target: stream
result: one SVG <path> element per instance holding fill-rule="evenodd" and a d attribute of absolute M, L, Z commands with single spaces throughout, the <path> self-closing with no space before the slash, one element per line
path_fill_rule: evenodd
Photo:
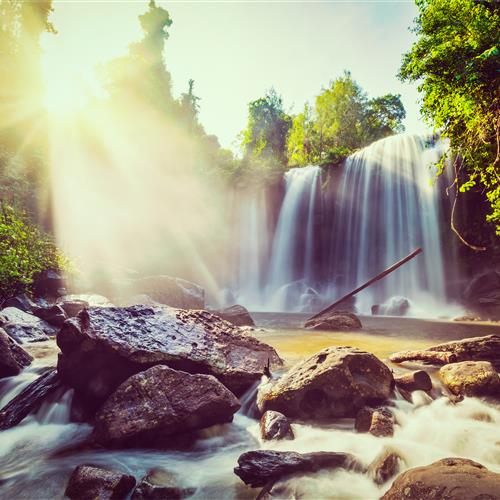
<path fill-rule="evenodd" d="M 260 441 L 258 420 L 251 417 L 251 409 L 256 390 L 254 388 L 242 398 L 242 408 L 231 423 L 212 427 L 198 432 L 196 441 L 187 449 L 163 450 L 142 449 L 108 450 L 87 447 L 85 441 L 91 431 L 90 425 L 68 422 L 72 391 L 64 389 L 43 404 L 37 414 L 26 418 L 19 426 L 0 433 L 0 498 L 54 499 L 63 498 L 68 478 L 74 468 L 81 463 L 97 464 L 133 475 L 138 480 L 153 467 L 164 467 L 179 474 L 184 486 L 197 488 L 192 499 L 254 499 L 260 490 L 245 486 L 233 471 L 240 454 L 249 450 L 263 448 L 303 452 L 332 451 L 353 453 L 365 466 L 386 449 L 396 451 L 404 460 L 400 470 L 431 463 L 445 457 L 464 457 L 477 461 L 493 471 L 500 472 L 500 405 L 473 397 L 453 406 L 445 396 L 433 399 L 421 390 L 414 393 L 412 402 L 396 397 L 393 410 L 398 423 L 394 436 L 381 438 L 354 432 L 352 419 L 341 419 L 330 425 L 321 427 L 296 423 L 292 425 L 296 440 L 264 442 Z M 256 336 L 275 347 L 284 359 L 287 366 L 329 345 L 351 345 L 368 351 L 383 359 L 394 351 L 426 347 L 439 342 L 500 332 L 500 326 L 485 324 L 471 324 L 396 318 L 361 317 L 365 328 L 359 332 L 310 332 L 299 328 L 304 315 L 261 313 L 254 315 L 257 323 Z M 391 481 L 379 487 L 367 476 L 354 472 L 339 470 L 321 472 L 291 479 L 286 483 L 285 498 L 308 498 L 377 499 L 390 487 Z M 36 361 L 18 376 L 0 380 L 0 403 L 2 407 L 36 377 L 44 366 L 53 366 L 56 360 L 57 347 L 53 341 L 28 346 Z M 439 383 L 433 373 L 434 384 L 433 397 L 438 395 Z M 394 365 L 395 372 L 405 370 Z"/>

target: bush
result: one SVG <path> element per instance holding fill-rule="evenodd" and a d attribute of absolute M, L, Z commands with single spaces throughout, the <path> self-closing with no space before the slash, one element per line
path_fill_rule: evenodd
<path fill-rule="evenodd" d="M 0 206 L 0 303 L 6 299 L 21 293 L 30 291 L 33 281 L 34 274 L 47 269 L 64 270 L 68 268 L 69 262 L 58 249 L 53 239 L 48 235 L 43 233 L 37 226 L 32 223 L 24 213 L 2 202 Z"/>

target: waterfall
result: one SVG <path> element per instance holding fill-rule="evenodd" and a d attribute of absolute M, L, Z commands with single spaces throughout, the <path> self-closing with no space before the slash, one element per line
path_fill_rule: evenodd
<path fill-rule="evenodd" d="M 391 315 L 398 307 L 409 308 L 408 315 L 439 316 L 445 313 L 446 295 L 445 269 L 454 269 L 453 252 L 447 253 L 445 262 L 442 249 L 452 247 L 443 241 L 441 193 L 435 185 L 436 163 L 446 150 L 447 144 L 434 138 L 412 135 L 397 135 L 380 140 L 347 158 L 343 166 L 322 168 L 315 166 L 292 168 L 284 174 L 285 191 L 273 234 L 268 234 L 270 223 L 265 221 L 267 210 L 258 207 L 266 204 L 261 196 L 245 202 L 244 239 L 240 239 L 241 248 L 238 274 L 240 286 L 235 296 L 239 302 L 254 310 L 285 311 L 315 311 L 363 283 L 418 247 L 423 247 L 423 254 L 358 295 L 356 305 L 359 312 L 369 314 L 373 305 L 380 305 L 379 310 Z"/>

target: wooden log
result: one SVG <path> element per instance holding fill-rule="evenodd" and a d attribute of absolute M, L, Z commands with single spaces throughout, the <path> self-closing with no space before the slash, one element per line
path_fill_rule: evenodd
<path fill-rule="evenodd" d="M 317 318 L 322 316 L 334 310 L 336 306 L 345 301 L 354 295 L 388 275 L 419 254 L 423 252 L 422 248 L 418 248 L 407 256 L 394 264 L 385 270 L 369 280 L 357 288 L 345 295 L 341 298 L 329 306 L 322 310 L 318 313 L 310 317 L 307 321 L 310 321 Z"/>
<path fill-rule="evenodd" d="M 445 352 L 421 350 L 414 351 L 406 351 L 393 354 L 389 357 L 390 362 L 401 363 L 407 361 L 421 361 L 427 363 L 438 365 L 442 365 L 455 362 L 457 361 L 457 355 L 451 352 Z"/>
<path fill-rule="evenodd" d="M 426 371 L 422 370 L 417 370 L 419 371 L 412 372 L 394 377 L 396 386 L 400 389 L 410 392 L 417 390 L 430 391 L 432 388 L 432 381 L 429 375 Z"/>
<path fill-rule="evenodd" d="M 15 426 L 19 423 L 28 415 L 37 411 L 46 397 L 62 385 L 55 369 L 50 369 L 44 373 L 22 391 L 8 403 L 4 406 L 0 412 L 0 430 L 8 429 Z"/>

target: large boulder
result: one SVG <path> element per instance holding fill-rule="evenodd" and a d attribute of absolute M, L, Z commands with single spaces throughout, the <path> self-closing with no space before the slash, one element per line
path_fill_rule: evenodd
<path fill-rule="evenodd" d="M 446 387 L 455 395 L 473 396 L 496 395 L 500 396 L 500 376 L 490 362 L 486 361 L 465 361 L 463 362 L 449 364 L 441 367 L 439 371 L 440 378 Z"/>
<path fill-rule="evenodd" d="M 500 486 L 500 474 L 490 471 L 479 463 L 463 458 L 446 458 L 426 466 L 410 469 L 401 474 L 396 478 L 391 487 L 381 499 L 386 500 L 412 500 L 435 499 L 458 500 L 493 500 L 499 498 Z"/>
<path fill-rule="evenodd" d="M 498 319 L 500 316 L 500 272 L 492 270 L 480 274 L 474 277 L 466 287 L 463 293 L 463 300 L 470 310 L 478 313 L 482 318 L 489 319 Z"/>
<path fill-rule="evenodd" d="M 241 394 L 260 378 L 268 362 L 279 364 L 280 360 L 275 350 L 218 317 L 205 311 L 190 311 L 175 309 L 164 306 L 150 306 L 139 305 L 126 308 L 109 307 L 89 308 L 79 313 L 78 317 L 67 320 L 57 336 L 57 342 L 62 352 L 58 362 L 58 369 L 63 380 L 82 394 L 100 403 L 131 375 L 157 364 L 161 364 L 191 373 L 212 374 L 237 395 Z"/>
<path fill-rule="evenodd" d="M 457 341 L 453 341 L 430 347 L 424 350 L 410 351 L 404 351 L 392 354 L 389 358 L 392 362 L 397 363 L 408 361 L 421 361 L 432 364 L 441 365 L 464 361 L 489 361 L 496 365 L 500 364 L 500 336 L 496 335 L 487 335 L 489 336 L 468 338 Z"/>
<path fill-rule="evenodd" d="M 135 478 L 132 476 L 109 470 L 93 465 L 82 464 L 75 468 L 69 479 L 65 493 L 66 497 L 76 500 L 102 500 L 126 498 L 129 493 L 135 485 Z"/>
<path fill-rule="evenodd" d="M 179 278 L 172 277 L 164 275 L 158 275 L 136 279 L 131 283 L 131 287 L 136 294 L 145 294 L 159 303 L 178 308 L 187 309 L 203 309 L 205 305 L 205 296 L 204 289 L 198 285 L 189 281 Z"/>
<path fill-rule="evenodd" d="M 334 311 L 316 318 L 307 320 L 305 324 L 305 328 L 317 330 L 331 330 L 335 331 L 340 330 L 353 330 L 362 328 L 361 322 L 355 314 L 347 311 Z"/>
<path fill-rule="evenodd" d="M 0 310 L 0 326 L 13 338 L 19 343 L 28 342 L 35 342 L 47 340 L 51 336 L 56 334 L 57 328 L 34 315 L 25 312 L 14 307 L 8 307 Z"/>
<path fill-rule="evenodd" d="M 213 312 L 223 319 L 237 326 L 254 326 L 255 324 L 247 309 L 240 305 L 233 305 L 233 306 L 218 310 Z"/>
<path fill-rule="evenodd" d="M 60 328 L 64 322 L 67 318 L 65 311 L 60 305 L 55 304 L 48 307 L 37 307 L 33 310 L 33 314 L 39 318 L 45 321 L 51 325 L 55 327 Z"/>
<path fill-rule="evenodd" d="M 0 378 L 13 376 L 19 374 L 22 369 L 30 365 L 33 359 L 32 356 L 28 353 L 9 336 L 4 330 L 0 328 Z"/>
<path fill-rule="evenodd" d="M 4 301 L 2 305 L 3 308 L 12 307 L 16 308 L 29 313 L 37 306 L 27 295 L 23 293 L 17 296 L 9 298 Z"/>
<path fill-rule="evenodd" d="M 94 433 L 96 441 L 106 446 L 137 445 L 143 446 L 147 444 L 168 445 L 171 437 L 184 433 L 231 421 L 235 412 L 239 409 L 240 405 L 234 394 L 218 381 L 215 377 L 208 375 L 194 375 L 172 369 L 165 366 L 158 365 L 130 377 L 109 397 L 96 415 Z"/>
<path fill-rule="evenodd" d="M 254 487 L 259 487 L 275 481 L 284 476 L 306 472 L 316 472 L 322 469 L 331 469 L 342 468 L 360 471 L 364 469 L 355 458 L 355 457 L 347 453 L 325 452 L 317 452 L 302 454 L 290 451 L 257 450 L 244 453 L 238 458 L 238 466 L 234 468 L 234 472 L 244 483 Z"/>
<path fill-rule="evenodd" d="M 329 420 L 340 417 L 354 417 L 359 409 L 367 405 L 381 403 L 390 397 L 394 384 L 393 376 L 389 368 L 373 355 L 359 349 L 350 347 L 330 347 L 297 364 L 275 383 L 262 389 L 257 397 L 260 411 L 273 410 L 281 412 L 287 416 L 310 420 Z"/>

